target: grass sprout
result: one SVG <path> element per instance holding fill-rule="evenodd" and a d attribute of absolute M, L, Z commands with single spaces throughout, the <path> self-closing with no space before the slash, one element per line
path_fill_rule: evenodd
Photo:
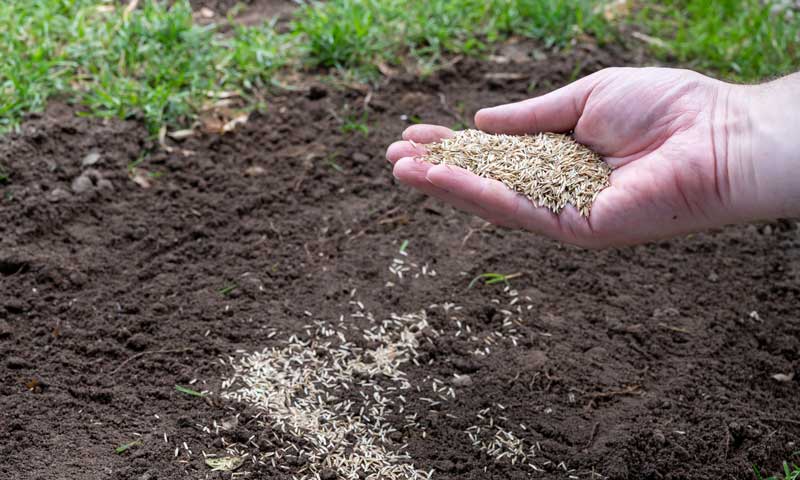
<path fill-rule="evenodd" d="M 409 240 L 405 239 L 401 244 L 399 251 L 400 254 L 405 254 L 407 249 L 409 245 Z"/>
<path fill-rule="evenodd" d="M 121 454 L 136 446 L 140 446 L 143 444 L 141 440 L 138 440 L 131 442 L 121 445 L 114 449 L 116 454 Z"/>
<path fill-rule="evenodd" d="M 176 391 L 187 395 L 198 397 L 202 397 L 206 396 L 202 393 L 189 388 L 178 385 L 174 385 L 176 386 L 174 387 Z"/>
<path fill-rule="evenodd" d="M 353 115 L 347 115 L 344 119 L 340 129 L 343 134 L 352 133 L 359 133 L 365 137 L 369 135 L 368 116 L 366 110 L 360 117 Z"/>
<path fill-rule="evenodd" d="M 753 466 L 754 474 L 758 480 L 800 480 L 800 465 L 794 464 L 790 464 L 787 462 L 783 462 L 783 470 L 782 476 L 778 477 L 778 476 L 763 477 L 762 473 L 758 467 Z"/>
<path fill-rule="evenodd" d="M 519 273 L 511 274 L 487 273 L 483 273 L 473 278 L 468 285 L 468 289 L 471 289 L 479 283 L 482 280 L 485 285 L 491 285 L 499 283 L 503 283 L 508 284 L 510 279 L 516 278 L 522 275 Z"/>
<path fill-rule="evenodd" d="M 329 166 L 335 170 L 340 173 L 344 173 L 344 168 L 333 160 L 328 160 L 327 162 Z"/>

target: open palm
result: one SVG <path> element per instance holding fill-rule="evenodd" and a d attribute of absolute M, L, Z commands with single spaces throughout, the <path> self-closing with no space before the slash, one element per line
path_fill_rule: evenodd
<path fill-rule="evenodd" d="M 394 165 L 394 175 L 402 182 L 499 225 L 525 229 L 563 241 L 589 247 L 632 244 L 698 230 L 735 220 L 729 212 L 732 175 L 729 168 L 727 135 L 722 126 L 730 91 L 729 85 L 690 71 L 652 68 L 641 69 L 616 68 L 603 70 L 546 95 L 521 102 L 479 111 L 474 120 L 478 128 L 492 133 L 525 134 L 545 131 L 564 132 L 573 131 L 575 139 L 600 153 L 613 169 L 609 187 L 599 194 L 588 217 L 581 217 L 573 206 L 568 206 L 557 215 L 544 208 L 539 208 L 497 181 L 479 177 L 457 167 L 442 165 L 433 166 L 424 161 L 425 144 L 454 134 L 448 128 L 431 125 L 414 125 L 404 132 L 403 139 L 389 146 L 387 157 Z"/>

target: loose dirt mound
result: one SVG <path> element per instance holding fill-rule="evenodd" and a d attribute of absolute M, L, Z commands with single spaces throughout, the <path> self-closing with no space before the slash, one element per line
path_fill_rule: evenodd
<path fill-rule="evenodd" d="M 626 61 L 594 50 L 576 53 L 518 65 L 463 62 L 427 80 L 399 76 L 371 94 L 368 134 L 340 132 L 343 122 L 360 116 L 366 92 L 316 88 L 273 98 L 268 113 L 253 115 L 248 123 L 229 135 L 190 138 L 169 155 L 155 148 L 137 123 L 79 120 L 57 113 L 28 121 L 22 133 L 2 139 L 0 161 L 11 173 L 11 184 L 0 191 L 0 477 L 101 479 L 230 478 L 230 473 L 210 473 L 202 453 L 220 454 L 233 442 L 258 455 L 280 448 L 258 409 L 213 395 L 202 398 L 175 391 L 175 385 L 219 393 L 241 357 L 266 347 L 283 348 L 290 337 L 308 339 L 321 322 L 336 322 L 357 333 L 395 315 L 423 312 L 431 330 L 422 330 L 414 360 L 403 363 L 404 378 L 415 388 L 405 392 L 405 416 L 414 415 L 414 426 L 399 422 L 389 439 L 434 478 L 530 478 L 531 468 L 511 460 L 518 441 L 535 459 L 541 478 L 592 478 L 592 471 L 614 479 L 747 477 L 752 464 L 775 467 L 799 448 L 798 379 L 781 382 L 771 376 L 800 368 L 800 231 L 794 221 L 737 228 L 634 248 L 588 253 L 526 234 L 496 229 L 395 184 L 382 153 L 412 118 L 451 126 L 468 120 L 477 107 L 524 98 L 565 82 L 578 63 L 587 71 Z M 243 465 L 258 478 L 289 478 L 308 461 L 294 456 L 282 462 Z M 479 273 L 522 273 L 510 285 L 466 287 Z M 147 190 L 130 180 L 129 171 L 145 177 L 152 186 Z M 353 335 L 355 348 L 376 349 L 371 340 Z M 141 442 L 118 455 L 113 448 L 137 440 Z"/>

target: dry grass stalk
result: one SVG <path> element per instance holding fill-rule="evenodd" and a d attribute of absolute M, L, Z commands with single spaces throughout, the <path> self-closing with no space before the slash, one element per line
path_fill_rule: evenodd
<path fill-rule="evenodd" d="M 581 215 L 588 216 L 592 205 L 599 192 L 609 186 L 610 167 L 597 154 L 566 135 L 549 133 L 525 136 L 499 135 L 490 134 L 475 130 L 465 130 L 456 133 L 454 137 L 427 146 L 426 160 L 434 164 L 446 164 L 462 167 L 480 176 L 499 180 L 511 189 L 527 197 L 538 206 L 543 206 L 558 214 L 567 204 L 574 205 Z"/>

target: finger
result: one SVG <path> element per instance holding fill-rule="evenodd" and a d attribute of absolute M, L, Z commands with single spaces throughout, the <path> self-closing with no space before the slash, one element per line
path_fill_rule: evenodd
<path fill-rule="evenodd" d="M 478 205 L 487 212 L 487 219 L 495 223 L 514 228 L 523 228 L 553 238 L 562 239 L 562 234 L 557 216 L 545 208 L 538 208 L 527 198 L 511 190 L 499 181 L 483 178 L 473 174 L 461 168 L 447 165 L 436 165 L 429 169 L 426 177 L 429 182 L 455 196 Z"/>
<path fill-rule="evenodd" d="M 415 142 L 424 144 L 436 142 L 444 138 L 448 138 L 453 136 L 454 132 L 449 128 L 437 125 L 421 124 L 409 126 L 403 133 L 401 137 L 405 140 L 410 140 Z"/>
<path fill-rule="evenodd" d="M 583 111 L 587 99 L 597 79 L 591 75 L 545 95 L 519 102 L 483 109 L 477 112 L 475 118 L 475 124 L 481 130 L 492 133 L 517 134 L 523 134 L 543 132 L 567 132 L 574 128 Z"/>
<path fill-rule="evenodd" d="M 452 205 L 461 210 L 486 218 L 488 217 L 488 212 L 473 202 L 461 198 L 437 187 L 429 182 L 426 177 L 432 165 L 419 159 L 406 157 L 395 161 L 393 173 L 396 178 L 402 183 Z"/>
<path fill-rule="evenodd" d="M 421 145 L 407 141 L 398 141 L 391 144 L 387 149 L 386 156 L 387 160 L 393 164 L 395 163 L 400 159 L 406 157 L 419 157 L 424 156 L 427 152 L 425 148 Z"/>

